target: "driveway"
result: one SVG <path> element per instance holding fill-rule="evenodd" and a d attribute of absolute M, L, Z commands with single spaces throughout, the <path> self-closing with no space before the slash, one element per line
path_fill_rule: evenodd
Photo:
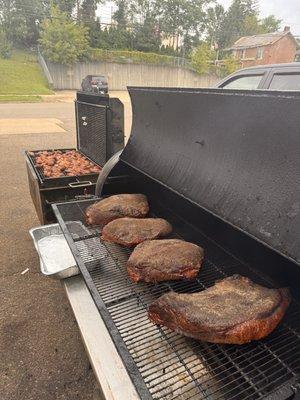
<path fill-rule="evenodd" d="M 3 120 L 35 119 L 48 119 L 52 118 L 57 119 L 62 121 L 66 130 L 73 133 L 75 132 L 75 122 L 74 101 L 70 102 L 64 103 L 36 103 L 0 104 L 0 121 Z M 74 134 L 73 140 L 75 140 L 75 136 Z M 43 121 L 41 120 L 41 124 Z"/>
<path fill-rule="evenodd" d="M 61 91 L 53 95 L 46 95 L 40 96 L 44 99 L 42 103 L 21 103 L 15 104 L 11 103 L 7 104 L 0 104 L 0 130 L 3 124 L 7 123 L 9 128 L 11 123 L 10 119 L 31 119 L 36 120 L 40 118 L 44 120 L 51 119 L 57 119 L 62 121 L 65 129 L 69 130 L 71 132 L 75 132 L 75 123 L 74 100 L 76 95 L 76 91 Z M 128 139 L 130 133 L 131 127 L 132 114 L 130 98 L 127 91 L 113 91 L 109 93 L 111 97 L 117 97 L 124 103 L 124 118 L 125 138 Z"/>
<path fill-rule="evenodd" d="M 2 126 L 0 137 L 1 156 L 0 163 L 0 250 L 1 258 L 0 281 L 0 351 L 1 355 L 0 372 L 1 400 L 88 400 L 98 398 L 98 389 L 83 346 L 77 326 L 60 282 L 45 278 L 39 273 L 39 261 L 28 233 L 29 228 L 40 225 L 30 198 L 23 154 L 23 149 L 35 149 L 73 147 L 76 145 L 75 133 L 74 106 L 72 101 L 65 103 L 13 104 L 0 104 L 0 126 Z M 43 123 L 46 119 L 60 120 L 58 124 L 64 130 L 52 128 L 51 133 L 44 132 Z M 34 133 L 22 132 L 21 119 L 35 120 Z M 3 126 L 9 121 L 9 133 L 3 132 Z M 41 127 L 40 132 L 36 131 L 39 122 Z M 127 120 L 127 129 L 130 124 Z"/>
<path fill-rule="evenodd" d="M 131 104 L 129 95 L 127 91 L 110 91 L 109 93 L 110 97 L 118 97 L 122 101 L 124 105 L 125 119 L 125 136 L 127 140 L 130 135 L 132 115 Z M 44 102 L 59 103 L 65 107 L 66 103 L 73 104 L 76 96 L 76 91 L 68 90 L 61 90 L 63 91 L 56 92 L 55 95 L 45 95 L 41 96 Z M 58 111 L 58 115 L 60 115 L 59 105 L 55 104 L 51 104 L 51 108 L 52 106 L 54 110 L 56 105 Z M 44 108 L 42 104 L 37 104 L 42 107 L 36 109 L 38 113 L 38 110 L 43 110 Z M 26 110 L 26 107 L 23 108 Z M 51 110 L 52 113 L 52 107 Z"/>

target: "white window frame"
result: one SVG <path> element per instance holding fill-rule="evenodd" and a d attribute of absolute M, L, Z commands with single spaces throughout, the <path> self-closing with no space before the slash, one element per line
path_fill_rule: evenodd
<path fill-rule="evenodd" d="M 256 59 L 261 60 L 263 59 L 264 51 L 264 47 L 262 46 L 258 47 L 257 46 Z"/>

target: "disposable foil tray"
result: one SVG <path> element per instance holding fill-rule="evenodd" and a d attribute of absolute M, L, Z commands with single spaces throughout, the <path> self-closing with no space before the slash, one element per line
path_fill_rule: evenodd
<path fill-rule="evenodd" d="M 29 232 L 33 240 L 35 247 L 40 258 L 40 268 L 43 275 L 56 279 L 64 279 L 79 274 L 79 270 L 65 238 L 58 223 L 32 228 Z M 79 221 L 71 221 L 69 225 L 75 237 L 83 234 L 87 234 L 88 232 L 84 225 Z"/>

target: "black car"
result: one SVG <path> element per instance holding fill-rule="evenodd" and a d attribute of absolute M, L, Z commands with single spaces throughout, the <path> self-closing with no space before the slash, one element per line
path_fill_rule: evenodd
<path fill-rule="evenodd" d="M 261 89 L 277 90 L 288 91 L 295 91 L 300 90 L 300 62 L 293 62 L 295 63 L 279 64 L 274 64 L 262 66 L 258 66 L 241 69 L 230 75 L 217 84 L 217 88 L 232 89 L 250 90 Z"/>
<path fill-rule="evenodd" d="M 106 77 L 101 75 L 88 75 L 82 80 L 81 87 L 82 87 L 82 91 L 88 92 L 99 93 L 108 93 L 108 82 Z"/>

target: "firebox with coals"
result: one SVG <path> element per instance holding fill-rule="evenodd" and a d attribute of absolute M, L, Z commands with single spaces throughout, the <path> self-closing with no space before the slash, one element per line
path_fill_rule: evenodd
<path fill-rule="evenodd" d="M 196 89 L 129 88 L 133 106 L 133 125 L 130 140 L 116 163 L 111 163 L 109 174 L 100 174 L 97 187 L 102 189 L 95 195 L 102 196 L 120 193 L 144 193 L 148 198 L 152 215 L 166 218 L 174 227 L 174 236 L 197 244 L 205 249 L 205 260 L 198 276 L 192 281 L 169 281 L 151 284 L 130 282 L 125 267 L 131 250 L 118 245 L 105 242 L 100 238 L 101 230 L 98 226 L 85 227 L 81 234 L 73 232 L 69 222 L 76 221 L 86 225 L 85 213 L 88 206 L 99 199 L 74 201 L 52 205 L 55 214 L 93 299 L 137 392 L 141 399 L 227 399 L 234 400 L 247 399 L 298 399 L 300 383 L 300 254 L 299 169 L 300 134 L 299 93 L 226 91 L 222 90 Z M 162 326 L 156 326 L 147 318 L 148 305 L 165 292 L 190 293 L 198 292 L 210 287 L 218 280 L 237 273 L 249 277 L 255 282 L 268 287 L 289 286 L 292 296 L 292 302 L 282 322 L 270 335 L 263 339 L 242 345 L 225 345 L 203 342 L 187 338 Z"/>

